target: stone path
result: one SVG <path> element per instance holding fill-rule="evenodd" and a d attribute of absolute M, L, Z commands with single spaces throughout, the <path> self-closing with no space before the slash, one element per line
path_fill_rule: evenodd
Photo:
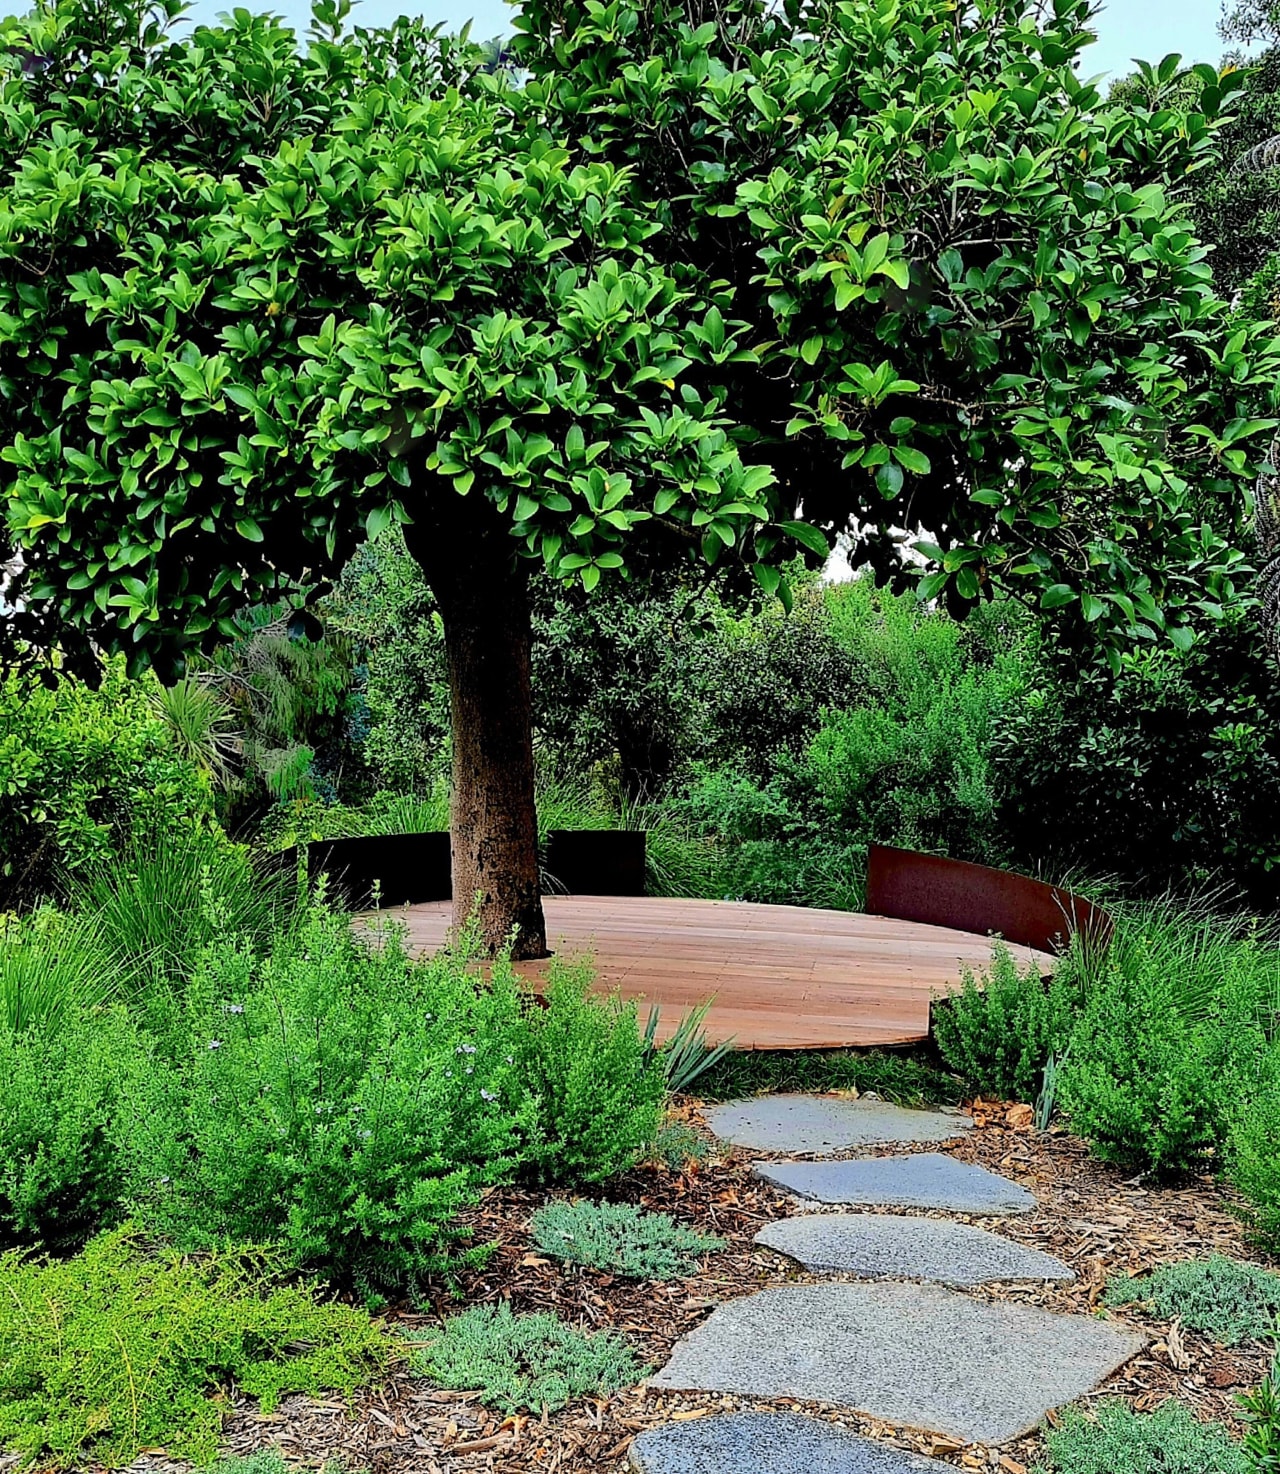
<path fill-rule="evenodd" d="M 972 1214 L 1011 1214 L 1031 1211 L 1035 1206 L 1034 1196 L 1021 1186 L 987 1170 L 936 1152 L 910 1155 L 834 1162 L 757 1162 L 754 1174 L 801 1197 L 828 1204 L 935 1209 Z"/>
<path fill-rule="evenodd" d="M 929 1285 L 880 1282 L 783 1285 L 725 1304 L 679 1342 L 669 1364 L 649 1380 L 654 1387 L 770 1398 L 798 1398 L 856 1409 L 881 1420 L 939 1433 L 963 1442 L 1002 1443 L 1035 1429 L 1048 1410 L 1085 1394 L 1142 1348 L 1146 1338 L 1121 1332 L 1091 1317 L 1056 1315 L 1021 1305 L 987 1302 Z"/>
<path fill-rule="evenodd" d="M 944 1220 L 883 1214 L 807 1214 L 770 1223 L 755 1236 L 755 1242 L 794 1258 L 811 1271 L 849 1272 L 868 1278 L 891 1277 L 921 1279 L 952 1286 L 972 1286 L 1001 1281 L 1072 1281 L 1076 1275 L 1063 1261 L 980 1228 Z"/>
<path fill-rule="evenodd" d="M 779 1285 L 722 1306 L 677 1344 L 669 1364 L 650 1379 L 654 1387 L 776 1400 L 799 1399 L 859 1411 L 884 1422 L 996 1446 L 1034 1430 L 1046 1413 L 1091 1391 L 1147 1344 L 1144 1336 L 1088 1316 L 1054 1314 L 1023 1305 L 978 1299 L 941 1286 L 970 1287 L 998 1280 L 1070 1280 L 1073 1272 L 1059 1260 L 972 1225 L 894 1214 L 809 1212 L 770 1224 L 755 1239 L 817 1272 L 850 1272 L 865 1281 Z M 672 1424 L 643 1434 L 632 1447 L 632 1466 L 643 1474 L 925 1474 L 954 1467 L 894 1449 L 817 1420 L 782 1411 L 728 1414 Z M 769 1161 L 755 1164 L 756 1175 L 804 1199 L 869 1208 L 914 1207 L 963 1214 L 1015 1214 L 1034 1209 L 1034 1195 L 1008 1179 L 937 1151 L 840 1161 Z M 723 1139 L 759 1150 L 819 1157 L 866 1146 L 934 1144 L 961 1136 L 971 1123 L 951 1113 L 903 1111 L 879 1102 L 793 1095 L 726 1105 L 711 1113 L 711 1126 Z"/>
<path fill-rule="evenodd" d="M 891 1144 L 933 1144 L 956 1139 L 972 1129 L 972 1118 L 956 1111 L 908 1110 L 882 1101 L 799 1095 L 781 1095 L 720 1105 L 708 1115 L 708 1124 L 715 1135 L 726 1142 L 756 1150 L 793 1154 L 827 1155 L 854 1147 Z"/>
<path fill-rule="evenodd" d="M 894 1449 L 809 1417 L 786 1413 L 743 1413 L 714 1416 L 652 1430 L 638 1437 L 631 1447 L 631 1465 L 640 1474 L 949 1474 L 950 1467 L 937 1461 Z"/>

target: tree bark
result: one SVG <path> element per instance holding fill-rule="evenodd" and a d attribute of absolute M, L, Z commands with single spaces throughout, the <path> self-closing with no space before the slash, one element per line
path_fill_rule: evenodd
<path fill-rule="evenodd" d="M 455 931 L 477 913 L 483 945 L 490 954 L 503 948 L 514 931 L 512 956 L 520 960 L 548 955 L 539 875 L 532 739 L 532 700 L 530 670 L 531 622 L 527 572 L 506 527 L 499 524 L 477 494 L 452 511 L 449 528 L 420 523 L 405 529 L 409 550 L 423 568 L 443 619 L 449 677 L 452 721 L 451 855 Z"/>

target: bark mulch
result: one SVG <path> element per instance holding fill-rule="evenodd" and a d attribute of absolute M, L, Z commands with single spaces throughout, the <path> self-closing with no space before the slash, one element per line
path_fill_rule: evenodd
<path fill-rule="evenodd" d="M 548 1260 L 532 1249 L 528 1217 L 545 1196 L 516 1190 L 494 1193 L 468 1217 L 477 1241 L 498 1244 L 485 1269 L 466 1274 L 454 1295 L 437 1286 L 429 1306 L 392 1311 L 388 1319 L 412 1335 L 438 1323 L 442 1316 L 480 1302 L 508 1300 L 516 1311 L 549 1310 L 587 1329 L 610 1327 L 625 1334 L 648 1365 L 663 1365 L 674 1343 L 721 1302 L 773 1284 L 814 1278 L 750 1241 L 762 1224 L 795 1211 L 787 1197 L 750 1176 L 751 1152 L 737 1150 L 682 1174 L 652 1164 L 610 1187 L 609 1196 L 661 1210 L 729 1242 L 727 1250 L 708 1257 L 704 1274 L 686 1282 L 641 1285 Z M 577 1404 L 549 1417 L 506 1418 L 479 1405 L 476 1396 L 435 1390 L 399 1367 L 382 1388 L 348 1407 L 293 1397 L 269 1418 L 237 1401 L 226 1428 L 226 1448 L 242 1454 L 276 1444 L 289 1462 L 316 1466 L 329 1459 L 376 1474 L 621 1474 L 633 1436 L 652 1425 L 764 1404 L 748 1399 L 630 1390 L 609 1399 Z M 1152 1186 L 1090 1159 L 1084 1144 L 1062 1132 L 1033 1133 L 1026 1108 L 977 1102 L 977 1130 L 951 1151 L 1027 1185 L 1039 1198 L 1038 1211 L 1018 1218 L 972 1220 L 1066 1260 L 1077 1272 L 1077 1282 L 1060 1286 L 997 1286 L 974 1293 L 1076 1313 L 1097 1313 L 1108 1276 L 1216 1253 L 1266 1264 L 1247 1242 L 1229 1194 L 1210 1178 L 1171 1188 Z M 1144 1411 L 1176 1396 L 1202 1418 L 1221 1420 L 1239 1431 L 1237 1394 L 1262 1380 L 1269 1354 L 1261 1345 L 1224 1349 L 1178 1325 L 1159 1324 L 1128 1308 L 1121 1314 L 1151 1334 L 1152 1344 L 1094 1397 L 1122 1397 Z M 857 1415 L 790 1402 L 782 1405 L 813 1412 L 888 1442 L 941 1458 L 960 1469 L 1023 1474 L 1037 1463 L 1037 1436 L 995 1451 L 880 1424 Z"/>

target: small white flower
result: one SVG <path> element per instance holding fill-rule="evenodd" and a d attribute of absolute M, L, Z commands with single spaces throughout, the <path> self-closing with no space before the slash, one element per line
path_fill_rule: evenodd
<path fill-rule="evenodd" d="M 473 1067 L 467 1066 L 465 1073 L 468 1075 L 472 1075 L 474 1072 Z"/>
<path fill-rule="evenodd" d="M 223 1041 L 214 1039 L 210 1041 L 208 1046 L 209 1050 L 216 1050 L 222 1047 Z"/>
<path fill-rule="evenodd" d="M 244 1005 L 240 1004 L 232 1003 L 225 1005 L 224 1011 L 233 1015 L 242 1015 L 244 1012 Z"/>
<path fill-rule="evenodd" d="M 497 1098 L 496 1094 L 482 1088 L 480 1092 L 482 1099 L 489 1102 L 495 1101 Z"/>

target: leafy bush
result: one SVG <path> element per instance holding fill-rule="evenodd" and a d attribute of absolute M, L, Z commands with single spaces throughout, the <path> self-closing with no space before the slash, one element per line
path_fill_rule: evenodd
<path fill-rule="evenodd" d="M 1074 1021 L 1077 993 L 1068 965 L 1061 963 L 1046 986 L 1035 963 L 1021 971 L 1007 946 L 997 945 L 992 949 L 992 962 L 979 981 L 967 966 L 962 969 L 962 987 L 943 1002 L 935 1001 L 931 1017 L 934 1037 L 945 1063 L 984 1092 L 1001 1099 L 1032 1100 L 1040 1088 L 1045 1067 L 1051 1055 L 1061 1055 Z"/>
<path fill-rule="evenodd" d="M 163 1445 L 177 1455 L 205 1463 L 214 1453 L 223 1410 L 208 1393 L 231 1380 L 269 1411 L 284 1392 L 350 1391 L 377 1374 L 388 1358 L 387 1338 L 363 1313 L 320 1302 L 311 1290 L 282 1281 L 275 1261 L 251 1250 L 230 1251 L 194 1260 L 149 1245 L 129 1226 L 99 1237 L 75 1258 L 59 1261 L 25 1259 L 16 1250 L 0 1258 L 0 1278 L 7 1292 L 0 1299 L 0 1443 L 45 1466 L 67 1467 L 83 1456 L 107 1465 L 129 1463 L 143 1447 Z"/>
<path fill-rule="evenodd" d="M 1280 1278 L 1254 1265 L 1238 1263 L 1220 1255 L 1209 1259 L 1166 1265 L 1140 1277 L 1119 1276 L 1107 1284 L 1106 1303 L 1115 1306 L 1139 1304 L 1161 1320 L 1179 1318 L 1184 1326 L 1228 1347 L 1265 1337 L 1274 1330 L 1280 1307 Z"/>
<path fill-rule="evenodd" d="M 78 1245 L 116 1214 L 122 1191 L 115 1139 L 129 1077 L 146 1073 L 144 1048 L 130 1018 L 120 1009 L 91 1014 L 67 1013 L 55 1028 L 15 1034 L 0 1026 L 0 1246 L 27 1245 L 61 1251 Z"/>
<path fill-rule="evenodd" d="M 650 1213 L 631 1205 L 604 1203 L 557 1201 L 536 1210 L 530 1223 L 534 1240 L 541 1251 L 560 1259 L 634 1279 L 659 1280 L 682 1278 L 694 1273 L 700 1256 L 724 1247 L 724 1241 L 699 1234 L 681 1225 L 664 1213 Z"/>
<path fill-rule="evenodd" d="M 241 938 L 209 947 L 190 986 L 192 1025 L 185 1057 L 137 1082 L 128 1146 L 132 1190 L 148 1221 L 184 1246 L 209 1247 L 225 1239 L 278 1244 L 291 1265 L 322 1267 L 339 1275 L 401 1276 L 440 1266 L 448 1252 L 450 1222 L 488 1184 L 513 1177 L 536 1119 L 536 1102 L 521 1083 L 522 1001 L 509 968 L 499 963 L 486 987 L 464 957 L 446 953 L 419 967 L 409 963 L 397 932 L 370 939 L 355 935 L 347 920 L 316 906 L 293 937 L 285 933 L 265 957 Z"/>
<path fill-rule="evenodd" d="M 998 799 L 997 831 L 1014 860 L 1080 867 L 1095 875 L 1122 875 L 1130 890 L 1148 893 L 1224 880 L 1261 909 L 1273 910 L 1277 899 L 1277 837 L 1280 833 L 1280 675 L 1266 654 L 1255 614 L 1242 602 L 1184 653 L 1152 645 L 1124 654 L 1116 677 L 1069 647 L 1049 647 L 1028 673 L 1025 695 L 999 712 L 993 726 L 991 759 Z"/>
<path fill-rule="evenodd" d="M 1150 1414 L 1135 1413 L 1128 1405 L 1117 1402 L 1100 1404 L 1092 1416 L 1070 1408 L 1063 1411 L 1060 1423 L 1045 1432 L 1046 1461 L 1034 1474 L 1246 1474 L 1247 1466 L 1242 1449 L 1220 1424 L 1198 1422 L 1187 1407 L 1168 1400 Z"/>
<path fill-rule="evenodd" d="M 411 963 L 394 928 L 367 938 L 317 904 L 265 954 L 240 938 L 208 947 L 188 989 L 191 1023 L 182 1051 L 133 1080 L 124 1149 L 132 1194 L 147 1222 L 186 1246 L 209 1247 L 227 1239 L 278 1244 L 287 1262 L 369 1282 L 403 1282 L 446 1265 L 457 1246 L 452 1222 L 487 1186 L 525 1174 L 559 1180 L 595 1181 L 629 1165 L 653 1139 L 662 1092 L 661 1066 L 646 1065 L 633 1011 L 587 996 L 587 972 L 553 969 L 546 1007 L 521 990 L 508 964 L 500 958 L 483 978 L 465 943 L 422 964 Z"/>
<path fill-rule="evenodd" d="M 608 1330 L 587 1334 L 548 1314 L 513 1314 L 508 1304 L 480 1305 L 449 1319 L 441 1333 L 425 1341 L 415 1340 L 414 1365 L 419 1372 L 445 1389 L 478 1390 L 483 1402 L 510 1414 L 525 1408 L 537 1412 L 553 1412 L 579 1397 L 608 1395 L 640 1381 L 646 1372 L 622 1337 Z"/>
<path fill-rule="evenodd" d="M 97 691 L 67 676 L 51 690 L 25 676 L 11 675 L 0 684 L 0 889 L 6 905 L 15 906 L 55 894 L 64 874 L 76 875 L 126 846 L 136 835 L 157 832 L 173 835 L 209 820 L 213 811 L 212 789 L 177 751 L 151 705 L 155 681 L 128 679 L 121 659 L 107 663 L 101 687 Z"/>
<path fill-rule="evenodd" d="M 569 1184 L 598 1182 L 630 1166 L 649 1148 L 660 1124 L 665 1088 L 663 1056 L 647 1051 L 637 1023 L 635 1005 L 612 997 L 604 999 L 590 995 L 590 968 L 553 963 L 548 972 L 543 1005 L 526 1008 L 516 1049 L 517 1074 L 534 1108 L 525 1146 L 524 1176 L 535 1180 Z"/>
<path fill-rule="evenodd" d="M 1280 1121 L 1280 1044 L 1274 1044 L 1262 1060 L 1256 1078 L 1239 1107 L 1232 1126 L 1227 1157 L 1228 1177 L 1246 1200 L 1253 1230 L 1262 1245 L 1273 1252 L 1280 1248 Z"/>
<path fill-rule="evenodd" d="M 1073 1032 L 1060 1086 L 1062 1103 L 1075 1128 L 1103 1159 L 1165 1177 L 1203 1167 L 1225 1139 L 1233 1109 L 1251 1064 L 1262 1046 L 1257 993 L 1251 988 L 1230 990 L 1190 1008 L 1183 979 L 1165 972 L 1158 952 L 1136 948 L 1113 950 L 1089 984 L 1089 996 Z"/>
<path fill-rule="evenodd" d="M 1248 1474 L 1280 1474 L 1280 1370 L 1274 1360 L 1262 1383 L 1241 1397 L 1240 1402 L 1247 1424 L 1244 1444 Z"/>

